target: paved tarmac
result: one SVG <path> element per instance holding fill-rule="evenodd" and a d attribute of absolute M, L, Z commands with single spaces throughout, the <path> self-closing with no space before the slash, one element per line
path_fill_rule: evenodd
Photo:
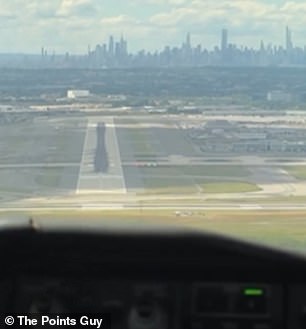
<path fill-rule="evenodd" d="M 121 163 L 120 153 L 117 140 L 115 124 L 112 118 L 90 118 L 88 121 L 88 125 L 84 143 L 83 151 L 77 187 L 77 194 L 84 193 L 104 192 L 107 193 L 126 193 L 126 189 L 124 176 Z"/>

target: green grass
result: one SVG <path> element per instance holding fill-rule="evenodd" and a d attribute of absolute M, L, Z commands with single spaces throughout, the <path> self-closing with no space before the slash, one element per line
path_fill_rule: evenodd
<path fill-rule="evenodd" d="M 155 155 L 155 151 L 153 150 L 152 146 L 149 142 L 143 141 L 137 141 L 138 142 L 134 142 L 132 145 L 134 153 L 139 154 L 143 154 L 151 156 Z"/>
<path fill-rule="evenodd" d="M 241 166 L 235 166 L 227 165 L 221 166 L 201 165 L 198 165 L 194 166 L 180 166 L 179 168 L 183 173 L 187 175 L 204 176 L 230 177 L 243 177 L 248 176 L 249 173 L 247 169 Z"/>
<path fill-rule="evenodd" d="M 138 154 L 139 155 L 145 154 L 152 157 L 156 155 L 156 153 L 152 145 L 152 140 L 154 140 L 148 133 L 147 129 L 135 129 L 137 128 L 133 129 L 126 130 L 126 141 L 130 143 L 133 150 L 134 155 Z"/>
<path fill-rule="evenodd" d="M 147 161 L 149 162 L 153 161 L 156 161 L 156 157 L 155 153 L 148 153 L 150 154 L 142 153 L 134 153 L 134 158 L 133 156 L 132 160 Z"/>
<path fill-rule="evenodd" d="M 47 168 L 43 168 L 45 169 L 36 174 L 35 179 L 36 183 L 45 187 L 48 187 L 55 188 L 59 186 L 61 178 L 61 169 Z"/>
<path fill-rule="evenodd" d="M 204 193 L 233 193 L 254 192 L 262 190 L 256 185 L 251 183 L 245 182 L 207 182 L 201 184 Z"/>
<path fill-rule="evenodd" d="M 143 181 L 145 189 L 146 189 L 145 193 L 148 194 L 193 194 L 197 192 L 197 188 L 189 179 L 181 178 L 159 178 L 147 176 L 143 177 Z"/>
<path fill-rule="evenodd" d="M 82 122 L 83 119 L 78 120 L 66 119 L 67 125 L 56 130 L 54 126 L 56 124 L 44 119 L 38 124 L 33 126 L 33 123 L 21 124 L 15 124 L 9 127 L 2 127 L 2 138 L 4 135 L 4 142 L 0 143 L 1 159 L 2 164 L 8 163 L 37 162 L 35 163 L 56 162 L 79 162 L 80 157 L 82 150 L 85 133 L 85 129 L 74 128 L 75 126 Z"/>
<path fill-rule="evenodd" d="M 188 195 L 200 192 L 199 187 L 203 189 L 202 193 L 234 193 L 253 192 L 260 191 L 257 185 L 250 183 L 241 181 L 237 182 L 230 181 L 226 182 L 222 181 L 214 182 L 205 180 L 197 179 L 192 179 L 192 177 L 180 176 L 178 173 L 177 177 L 173 173 L 173 177 L 143 176 L 144 186 L 146 190 L 146 194 L 183 194 Z"/>
<path fill-rule="evenodd" d="M 138 170 L 142 175 L 149 176 L 171 176 L 169 177 L 176 175 L 178 178 L 181 173 L 179 166 L 174 166 L 170 167 L 166 166 L 159 166 L 155 167 L 139 167 Z"/>
<path fill-rule="evenodd" d="M 85 138 L 85 131 L 75 130 L 71 130 L 68 125 L 67 131 L 61 129 L 56 132 L 49 142 L 49 147 L 51 147 L 51 150 L 48 150 L 45 161 L 48 162 L 80 162 L 80 155 L 82 154 L 84 138 Z"/>
<path fill-rule="evenodd" d="M 126 134 L 126 138 L 127 140 L 136 141 L 142 140 L 144 136 L 147 136 L 147 132 L 146 128 L 128 128 L 126 129 L 125 130 Z M 136 125 L 137 125 L 137 122 L 132 123 Z"/>
<path fill-rule="evenodd" d="M 139 168 L 142 174 L 147 175 L 158 175 L 163 176 L 170 175 L 168 176 L 179 175 L 189 176 L 222 177 L 230 177 L 228 178 L 235 177 L 247 177 L 249 173 L 247 169 L 241 166 L 231 166 L 223 165 L 225 166 L 197 165 L 185 165 L 169 166 L 163 165 L 163 166 Z"/>
<path fill-rule="evenodd" d="M 279 204 L 277 203 L 284 204 L 291 204 L 296 205 L 300 204 L 305 205 L 306 203 L 306 195 L 302 196 L 298 195 L 299 196 L 292 195 L 294 196 L 286 196 L 278 195 L 280 196 L 275 196 L 259 198 L 258 197 L 248 198 L 230 199 L 226 199 L 226 202 L 235 204 L 236 203 L 240 204 L 244 202 L 250 204 L 248 203 L 265 204 Z M 212 198 L 205 200 L 205 202 L 209 202 L 218 203 L 216 202 L 224 203 L 224 200 L 220 199 L 217 199 Z"/>
<path fill-rule="evenodd" d="M 306 180 L 306 166 L 287 166 L 283 168 L 285 170 L 291 175 L 298 179 L 302 180 Z"/>
<path fill-rule="evenodd" d="M 190 185 L 188 186 L 180 186 L 174 187 L 176 186 L 171 186 L 156 188 L 147 189 L 144 193 L 139 193 L 142 194 L 157 195 L 161 195 L 172 194 L 177 195 L 194 194 L 198 192 L 198 191 L 195 186 Z"/>

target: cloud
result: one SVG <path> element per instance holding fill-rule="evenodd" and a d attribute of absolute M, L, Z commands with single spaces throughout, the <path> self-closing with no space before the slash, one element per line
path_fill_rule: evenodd
<path fill-rule="evenodd" d="M 27 51 L 38 49 L 42 45 L 49 45 L 61 51 L 66 50 L 85 50 L 88 44 L 101 43 L 108 40 L 108 35 L 113 34 L 120 37 L 121 32 L 128 37 L 132 50 L 144 48 L 150 49 L 163 48 L 166 43 L 173 45 L 181 43 L 187 32 L 191 32 L 194 42 L 208 43 L 208 47 L 219 42 L 220 30 L 224 27 L 229 28 L 231 40 L 241 43 L 245 41 L 257 45 L 261 39 L 282 43 L 284 38 L 284 29 L 287 24 L 292 28 L 294 41 L 303 45 L 306 27 L 306 5 L 303 1 L 259 0 L 8 0 L 0 0 L 0 37 L 2 41 L 0 51 L 4 51 L 9 48 L 19 50 L 23 49 Z"/>
<path fill-rule="evenodd" d="M 183 4 L 188 2 L 188 0 L 133 0 L 131 1 L 137 4 L 142 4 L 159 5 L 157 6 L 164 5 L 175 5 L 175 6 L 179 5 L 183 5 Z"/>
<path fill-rule="evenodd" d="M 128 25 L 132 25 L 137 23 L 137 21 L 125 15 L 121 15 L 117 16 L 105 17 L 100 20 L 100 22 L 102 25 L 111 26 L 119 26 L 119 27 L 123 25 L 125 26 Z"/>
<path fill-rule="evenodd" d="M 235 41 L 243 42 L 247 40 L 248 44 L 252 40 L 252 45 L 258 45 L 260 39 L 264 39 L 278 43 L 283 43 L 285 26 L 288 25 L 293 29 L 294 40 L 302 46 L 305 42 L 301 35 L 305 33 L 306 13 L 306 3 L 295 1 L 280 1 L 244 0 L 195 0 L 186 2 L 179 6 L 173 6 L 167 10 L 164 10 L 150 17 L 151 24 L 160 27 L 166 34 L 166 30 L 175 28 L 181 37 L 188 31 L 195 35 L 199 40 L 205 38 L 210 39 L 214 36 L 215 42 L 218 42 L 220 30 L 225 26 L 229 29 Z"/>
<path fill-rule="evenodd" d="M 97 11 L 97 9 L 93 1 L 91 0 L 63 0 L 59 7 L 57 11 L 57 15 L 60 16 L 64 16 L 68 17 L 75 16 L 89 16 L 96 15 Z"/>
<path fill-rule="evenodd" d="M 204 1 L 196 0 L 177 8 L 172 9 L 168 12 L 160 13 L 151 17 L 151 22 L 160 25 L 174 25 L 178 26 L 181 24 L 187 23 L 191 26 L 195 23 L 209 23 L 215 20 L 223 20 L 231 24 L 236 24 L 239 22 L 251 21 L 256 19 L 260 19 L 271 12 L 275 6 L 249 0 L 219 0 L 217 5 L 215 1 Z"/>

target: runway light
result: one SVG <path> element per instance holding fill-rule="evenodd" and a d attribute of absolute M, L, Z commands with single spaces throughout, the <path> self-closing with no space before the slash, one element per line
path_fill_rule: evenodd
<path fill-rule="evenodd" d="M 257 288 L 248 288 L 244 289 L 244 295 L 247 296 L 262 296 L 264 293 L 263 289 Z"/>

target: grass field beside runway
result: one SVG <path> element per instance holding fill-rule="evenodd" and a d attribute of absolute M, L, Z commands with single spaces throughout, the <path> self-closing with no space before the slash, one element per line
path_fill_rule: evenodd
<path fill-rule="evenodd" d="M 144 166 L 138 165 L 128 165 L 124 166 L 125 177 L 128 183 L 128 187 L 137 193 L 162 195 L 169 194 L 196 194 L 204 192 L 207 193 L 221 193 L 252 192 L 261 190 L 256 185 L 248 181 L 250 173 L 246 167 L 239 165 L 219 165 L 221 166 L 177 163 L 177 165 L 167 165 L 145 166 L 151 163 L 160 161 L 162 155 L 164 160 L 173 156 L 172 161 L 179 161 L 183 156 L 187 161 L 189 156 L 198 156 L 192 146 L 186 139 L 182 131 L 168 121 L 169 128 L 160 127 L 160 123 L 146 122 L 146 126 L 140 126 L 138 121 L 120 119 L 116 119 L 122 161 L 145 162 Z M 143 185 L 137 191 L 139 184 Z"/>
<path fill-rule="evenodd" d="M 40 167 L 42 168 L 10 169 L 0 169 L 0 189 L 1 195 L 5 195 L 6 193 L 27 194 L 31 195 L 35 193 L 36 194 L 45 195 L 49 193 L 53 193 L 56 195 L 60 190 L 65 191 L 73 190 L 75 188 L 76 180 L 78 173 L 78 167 L 56 168 Z"/>
<path fill-rule="evenodd" d="M 145 190 L 144 194 L 154 194 L 158 195 L 165 194 L 183 194 L 188 195 L 193 194 L 199 192 L 192 180 L 188 178 L 180 177 L 162 177 L 142 176 L 142 180 L 144 185 Z"/>
<path fill-rule="evenodd" d="M 194 229 L 197 231 L 214 232 L 247 240 L 255 241 L 269 245 L 298 251 L 306 253 L 306 210 L 289 210 L 275 211 L 253 210 L 223 210 L 187 211 L 179 216 L 175 210 L 148 210 L 140 209 L 138 210 L 100 211 L 94 210 L 72 211 L 61 211 L 61 210 L 20 213 L 16 212 L 12 213 L 0 212 L 0 218 L 7 218 L 7 216 L 31 216 L 34 218 L 43 218 L 50 219 L 56 226 L 56 220 L 64 222 L 71 221 L 72 223 L 76 220 L 86 220 L 86 224 L 89 228 L 91 223 L 100 222 L 102 226 L 117 228 L 121 230 L 128 228 L 131 230 L 136 231 L 151 225 L 162 227 L 176 227 L 186 229 Z"/>
<path fill-rule="evenodd" d="M 141 122 L 134 119 L 130 119 L 116 118 L 115 122 L 117 126 L 117 131 L 120 130 L 119 134 L 123 140 L 120 141 L 122 145 L 121 150 L 120 148 L 122 160 L 129 159 L 138 159 L 140 160 L 144 158 L 156 158 L 159 154 L 159 146 L 154 137 L 150 128 L 146 127 L 141 127 Z M 128 147 L 124 146 L 128 143 Z M 126 149 L 130 150 L 127 153 Z"/>
<path fill-rule="evenodd" d="M 291 175 L 296 178 L 300 180 L 306 180 L 306 166 L 287 166 L 283 168 L 285 170 Z"/>
<path fill-rule="evenodd" d="M 128 141 L 132 146 L 134 150 L 134 153 L 139 154 L 145 153 L 146 154 L 148 153 L 152 155 L 155 155 L 155 153 L 150 142 L 150 137 L 146 128 L 130 128 L 130 129 L 126 129 L 126 141 Z"/>
<path fill-rule="evenodd" d="M 211 193 L 228 193 L 251 192 L 260 191 L 260 188 L 255 184 L 247 181 L 248 173 L 247 169 L 241 166 L 209 166 L 201 165 L 192 166 L 183 165 L 181 166 L 168 166 L 146 167 L 139 167 L 138 170 L 141 175 L 145 190 L 144 193 L 151 194 L 178 194 Z"/>
<path fill-rule="evenodd" d="M 247 182 L 230 182 L 232 181 L 223 182 L 219 181 L 221 182 L 205 182 L 199 185 L 203 188 L 203 193 L 234 193 L 253 192 L 260 191 L 261 189 L 255 184 L 254 184 Z"/>
<path fill-rule="evenodd" d="M 145 190 L 144 194 L 154 194 L 158 195 L 167 194 L 175 194 L 186 195 L 202 193 L 202 194 L 209 193 L 234 193 L 253 192 L 260 191 L 260 189 L 257 185 L 247 182 L 239 181 L 235 182 L 231 181 L 222 181 L 220 177 L 220 181 L 214 181 L 204 180 L 200 178 L 196 179 L 190 176 L 180 177 L 182 176 L 174 177 L 175 176 L 169 177 L 165 176 L 163 177 L 143 176 L 142 178 L 146 190 Z"/>
<path fill-rule="evenodd" d="M 12 124 L 8 126 L 1 126 L 0 133 L 0 164 L 42 163 L 71 162 L 78 162 L 80 159 L 80 151 L 82 148 L 82 144 L 85 127 L 85 119 L 70 118 L 53 121 L 46 118 L 41 119 L 37 122 L 19 123 Z"/>
<path fill-rule="evenodd" d="M 59 186 L 61 178 L 61 170 L 57 169 L 49 168 L 45 168 L 35 173 L 35 181 L 37 184 L 38 185 L 42 186 L 51 187 L 55 188 Z"/>
<path fill-rule="evenodd" d="M 267 196 L 259 197 L 251 196 L 253 197 L 243 198 L 243 197 L 236 199 L 227 198 L 226 201 L 227 203 L 235 205 L 236 204 L 246 203 L 247 204 L 251 203 L 264 205 L 267 204 L 280 204 L 305 205 L 306 203 L 306 196 L 304 195 L 295 195 L 283 196 L 281 195 L 277 196 L 273 195 L 268 197 Z M 206 199 L 205 202 L 219 203 L 224 203 L 224 200 L 211 197 L 213 198 Z"/>
<path fill-rule="evenodd" d="M 169 176 L 176 175 L 195 176 L 202 177 L 200 176 L 209 177 L 229 177 L 227 178 L 236 177 L 246 177 L 249 175 L 249 171 L 245 167 L 237 165 L 238 166 L 230 165 L 214 165 L 216 166 L 208 165 L 179 165 L 175 166 L 167 165 L 160 165 L 156 167 L 139 167 L 138 170 L 144 175 L 154 176 L 157 175 L 164 176 L 171 175 Z"/>
<path fill-rule="evenodd" d="M 174 123 L 168 120 L 148 117 L 147 119 L 143 118 L 141 122 L 135 119 L 119 118 L 115 119 L 118 129 L 123 131 L 125 141 L 122 144 L 129 144 L 129 149 L 132 153 L 133 156 L 125 151 L 123 146 L 122 151 L 122 160 L 132 158 L 140 160 L 147 158 L 151 158 L 166 157 L 170 155 L 176 155 L 189 157 L 190 156 L 196 156 L 199 154 L 194 150 L 195 146 L 188 141 L 182 130 L 178 129 Z"/>
<path fill-rule="evenodd" d="M 42 195 L 56 194 L 60 191 L 66 192 L 75 189 L 77 180 L 79 167 L 78 166 L 81 158 L 84 138 L 87 122 L 85 118 L 64 117 L 52 118 L 45 118 L 39 117 L 32 121 L 19 123 L 19 122 L 14 123 L 5 126 L 1 126 L 0 133 L 0 189 L 2 197 L 17 198 L 21 196 Z"/>
<path fill-rule="evenodd" d="M 237 165 L 238 166 L 228 165 L 217 166 L 205 165 L 194 165 L 190 166 L 182 166 L 178 169 L 181 171 L 185 174 L 188 175 L 208 176 L 229 177 L 246 177 L 250 174 L 246 167 L 241 166 Z"/>
<path fill-rule="evenodd" d="M 187 137 L 185 132 L 176 125 L 170 120 L 163 123 L 167 123 L 167 126 L 162 127 L 158 126 L 152 128 L 154 140 L 160 145 L 160 149 L 167 155 L 172 155 L 188 157 L 195 157 L 199 155 L 199 151 L 197 146 Z"/>
<path fill-rule="evenodd" d="M 84 121 L 84 125 L 81 129 L 77 129 L 69 123 L 69 120 L 66 121 L 68 125 L 66 129 L 64 125 L 61 130 L 56 132 L 56 134 L 49 143 L 49 151 L 46 160 L 48 162 L 80 162 L 80 156 L 82 149 L 85 131 L 86 127 Z"/>

